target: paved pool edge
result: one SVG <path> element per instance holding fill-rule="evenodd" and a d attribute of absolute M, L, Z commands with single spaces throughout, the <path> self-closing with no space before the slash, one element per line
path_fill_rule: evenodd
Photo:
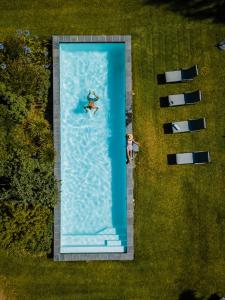
<path fill-rule="evenodd" d="M 62 42 L 74 43 L 89 42 L 102 42 L 100 43 L 109 42 L 124 42 L 126 46 L 125 48 L 126 58 L 126 132 L 128 133 L 132 132 L 132 70 L 131 66 L 132 62 L 131 53 L 131 36 L 127 35 L 116 35 L 110 36 L 102 35 L 98 36 L 78 35 L 80 36 L 72 35 L 67 35 L 63 36 L 53 36 L 52 39 L 53 63 L 53 120 L 54 146 L 56 154 L 54 173 L 58 183 L 58 203 L 54 210 L 54 261 L 79 261 L 102 260 L 134 260 L 134 208 L 133 189 L 134 185 L 133 178 L 133 164 L 126 164 L 127 190 L 127 253 L 95 253 L 69 254 L 64 254 L 60 253 L 60 229 L 61 213 L 60 209 L 61 205 L 60 185 L 61 177 L 60 164 L 61 166 L 60 149 L 60 85 L 59 62 L 59 43 Z"/>

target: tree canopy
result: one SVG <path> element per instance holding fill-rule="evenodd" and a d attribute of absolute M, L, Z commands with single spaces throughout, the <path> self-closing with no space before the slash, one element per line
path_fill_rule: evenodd
<path fill-rule="evenodd" d="M 48 43 L 35 37 L 31 37 L 28 31 L 20 31 L 13 36 L 8 37 L 0 45 L 0 144 L 0 246 L 12 251 L 38 252 L 46 253 L 51 252 L 53 208 L 57 200 L 56 183 L 53 172 L 54 160 L 54 152 L 51 128 L 44 116 L 47 104 L 50 84 L 50 70 L 51 62 L 48 56 Z"/>

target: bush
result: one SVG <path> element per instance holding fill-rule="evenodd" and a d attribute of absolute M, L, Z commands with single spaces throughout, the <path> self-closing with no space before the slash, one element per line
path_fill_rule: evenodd
<path fill-rule="evenodd" d="M 24 33 L 18 35 L 7 37 L 3 44 L 4 49 L 0 50 L 0 65 L 1 69 L 0 76 L 0 80 L 6 84 L 8 90 L 18 95 L 16 96 L 25 96 L 29 95 L 33 96 L 34 100 L 45 109 L 47 102 L 48 93 L 50 72 L 48 69 L 50 66 L 50 59 L 48 58 L 47 43 L 45 40 L 43 42 Z"/>
<path fill-rule="evenodd" d="M 9 184 L 2 193 L 2 199 L 12 199 L 15 201 L 20 201 L 26 204 L 31 203 L 41 203 L 47 207 L 53 208 L 56 202 L 56 182 L 53 175 L 54 155 L 51 133 L 48 124 L 46 120 L 42 120 L 36 116 L 36 119 L 32 124 L 30 119 L 27 120 L 27 124 L 21 125 L 17 125 L 8 131 L 8 151 L 9 149 L 8 163 L 6 168 L 5 175 L 8 179 Z M 47 158 L 45 154 L 48 150 L 52 152 L 52 156 Z"/>
<path fill-rule="evenodd" d="M 50 130 L 49 123 L 41 116 L 35 113 L 35 110 L 34 112 L 30 112 L 30 113 L 27 119 L 24 127 L 25 129 L 26 134 L 29 139 L 31 145 L 32 144 L 35 148 L 35 157 L 40 159 L 41 161 L 52 162 L 54 161 L 54 153 L 52 139 L 52 134 Z"/>
<path fill-rule="evenodd" d="M 54 162 L 54 152 L 51 129 L 44 117 L 44 112 L 48 99 L 48 91 L 50 84 L 50 71 L 48 70 L 50 62 L 47 52 L 47 43 L 31 36 L 26 32 L 19 32 L 19 34 L 7 38 L 0 46 L 0 183 L 0 246 L 4 249 L 22 253 L 47 253 L 51 250 L 52 236 L 53 208 L 57 200 L 57 194 L 56 183 L 53 172 Z"/>
<path fill-rule="evenodd" d="M 5 105 L 7 109 L 6 114 L 8 118 L 17 123 L 19 123 L 23 122 L 24 118 L 27 116 L 29 108 L 30 108 L 33 101 L 33 99 L 31 95 L 27 96 L 21 97 L 23 96 L 18 96 L 14 93 L 7 91 L 5 84 L 0 82 L 0 100 L 1 106 Z"/>
<path fill-rule="evenodd" d="M 52 235 L 52 229 L 53 219 L 51 210 L 42 205 L 38 204 L 30 205 L 25 205 L 21 203 L 16 203 L 12 201 L 4 202 L 0 201 L 0 247 L 9 250 L 7 251 L 19 252 L 22 254 L 27 252 L 34 253 L 51 253 Z"/>
<path fill-rule="evenodd" d="M 5 106 L 0 104 L 0 177 L 4 176 L 6 168 L 8 163 L 9 155 L 7 145 L 8 136 L 7 131 L 7 110 Z M 0 178 L 0 182 L 1 184 L 1 180 Z"/>
<path fill-rule="evenodd" d="M 46 70 L 43 66 L 27 63 L 22 62 L 24 61 L 10 61 L 7 65 L 7 71 L 2 72 L 1 80 L 6 83 L 8 88 L 11 92 L 15 93 L 19 96 L 23 96 L 32 95 L 37 104 L 42 104 L 44 109 L 47 102 L 48 91 L 49 85 L 49 70 Z"/>
<path fill-rule="evenodd" d="M 7 190 L 2 193 L 2 199 L 7 200 L 13 199 L 15 201 L 20 201 L 25 204 L 34 203 L 40 203 L 46 206 L 46 207 L 53 208 L 56 202 L 56 187 L 54 178 L 52 172 L 52 167 L 46 164 L 42 164 L 38 161 L 34 159 L 27 159 L 22 161 L 16 162 L 12 174 L 9 179 L 9 185 Z"/>

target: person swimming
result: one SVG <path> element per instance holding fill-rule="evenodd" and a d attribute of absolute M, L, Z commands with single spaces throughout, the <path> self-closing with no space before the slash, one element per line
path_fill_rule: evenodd
<path fill-rule="evenodd" d="M 95 102 L 99 100 L 99 95 L 98 97 L 94 91 L 92 93 L 89 89 L 89 92 L 87 96 L 88 104 L 89 105 L 84 106 L 85 111 L 88 112 L 88 108 L 90 110 L 94 109 L 95 110 L 94 114 L 96 113 L 99 108 L 98 106 L 95 106 Z"/>

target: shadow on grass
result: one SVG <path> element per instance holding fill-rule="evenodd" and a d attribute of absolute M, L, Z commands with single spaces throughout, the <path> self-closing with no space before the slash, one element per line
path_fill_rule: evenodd
<path fill-rule="evenodd" d="M 219 296 L 215 293 L 216 294 L 212 294 L 208 299 L 209 300 L 219 300 L 222 298 Z"/>
<path fill-rule="evenodd" d="M 186 17 L 192 18 L 193 19 L 197 19 L 201 20 L 206 19 L 210 19 L 215 22 L 225 23 L 225 0 L 185 0 L 187 1 L 181 0 L 140 0 L 142 4 L 149 5 L 147 4 L 152 4 L 158 6 L 163 5 L 161 4 L 166 4 L 170 10 L 174 11 L 179 13 Z"/>
<path fill-rule="evenodd" d="M 173 134 L 172 125 L 171 123 L 165 123 L 164 125 L 163 123 L 164 134 Z"/>
<path fill-rule="evenodd" d="M 166 97 L 160 97 L 160 106 L 161 108 L 168 107 L 169 107 L 169 103 L 168 96 L 164 96 Z"/>
<path fill-rule="evenodd" d="M 167 154 L 167 161 L 168 165 L 176 165 L 177 164 L 176 155 L 177 154 Z M 185 300 L 185 298 L 179 298 L 179 300 Z"/>
<path fill-rule="evenodd" d="M 165 74 L 158 74 L 157 77 L 157 82 L 160 86 L 160 84 L 165 84 L 166 83 Z"/>
<path fill-rule="evenodd" d="M 198 297 L 196 296 L 196 292 L 194 290 L 188 289 L 186 290 L 185 290 L 180 294 L 179 299 L 180 300 L 203 300 L 203 297 Z"/>

